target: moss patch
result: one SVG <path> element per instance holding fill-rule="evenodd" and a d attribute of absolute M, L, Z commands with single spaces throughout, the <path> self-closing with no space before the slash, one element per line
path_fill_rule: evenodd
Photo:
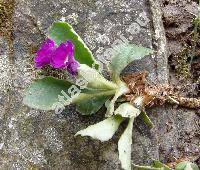
<path fill-rule="evenodd" d="M 11 37 L 12 32 L 13 28 L 13 21 L 12 23 L 14 8 L 14 2 L 15 4 L 14 0 L 2 0 L 4 1 L 0 1 L 0 35 L 6 37 L 4 36 L 9 37 Z"/>
<path fill-rule="evenodd" d="M 189 48 L 188 50 L 187 48 L 183 50 L 179 53 L 175 55 L 171 55 L 169 58 L 169 63 L 173 71 L 174 70 L 176 72 L 177 76 L 179 76 L 183 78 L 181 79 L 186 79 L 190 78 L 191 74 L 190 76 L 190 65 L 188 60 L 189 56 L 188 58 Z"/>
<path fill-rule="evenodd" d="M 9 57 L 11 61 L 12 60 L 13 48 L 13 34 L 12 36 L 13 28 L 13 17 L 15 2 L 14 0 L 1 0 L 0 3 L 0 36 L 3 36 L 7 41 L 9 49 Z"/>

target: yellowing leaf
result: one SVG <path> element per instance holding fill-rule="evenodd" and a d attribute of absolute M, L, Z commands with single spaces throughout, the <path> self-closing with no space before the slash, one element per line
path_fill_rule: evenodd
<path fill-rule="evenodd" d="M 134 118 L 131 118 L 129 121 L 128 125 L 124 132 L 121 136 L 118 142 L 118 144 L 119 158 L 121 163 L 121 167 L 125 170 L 131 170 L 131 153 L 132 137 L 132 130 L 133 126 Z"/>
<path fill-rule="evenodd" d="M 107 117 L 111 117 L 113 115 L 114 111 L 115 102 L 116 102 L 118 98 L 124 94 L 128 93 L 129 91 L 129 89 L 126 84 L 121 81 L 120 80 L 120 84 L 118 81 L 119 85 L 118 83 L 118 89 L 116 91 L 115 95 L 112 100 L 111 100 L 107 106 L 106 118 Z"/>
<path fill-rule="evenodd" d="M 137 117 L 140 113 L 141 112 L 140 110 L 136 108 L 132 105 L 129 103 L 124 103 L 120 105 L 114 112 L 115 115 L 121 115 L 122 117 L 129 118 L 133 118 Z"/>
<path fill-rule="evenodd" d="M 101 141 L 102 142 L 110 140 L 114 134 L 117 130 L 120 124 L 123 120 L 123 118 L 119 116 L 114 116 L 109 118 L 108 118 L 96 124 L 92 125 L 85 129 L 78 132 L 77 132 L 75 136 L 79 135 L 84 136 L 89 136 L 93 138 L 93 139 L 97 139 Z"/>
<path fill-rule="evenodd" d="M 114 83 L 105 79 L 98 71 L 84 64 L 81 64 L 79 68 L 78 69 L 78 74 L 79 78 L 83 79 L 85 80 L 87 84 L 87 88 L 89 88 L 101 90 L 106 90 L 111 89 L 109 90 L 117 89 L 117 85 Z"/>

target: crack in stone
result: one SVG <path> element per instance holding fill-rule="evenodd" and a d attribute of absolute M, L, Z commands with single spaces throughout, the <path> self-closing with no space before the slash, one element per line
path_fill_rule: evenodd
<path fill-rule="evenodd" d="M 166 40 L 165 31 L 163 25 L 162 16 L 162 12 L 160 6 L 160 2 L 157 0 L 149 0 L 152 14 L 152 18 L 154 30 L 154 40 L 156 47 L 157 54 L 156 55 L 156 67 L 157 79 L 159 83 L 167 83 L 168 81 L 169 72 L 168 67 L 168 63 L 167 48 L 167 44 Z"/>

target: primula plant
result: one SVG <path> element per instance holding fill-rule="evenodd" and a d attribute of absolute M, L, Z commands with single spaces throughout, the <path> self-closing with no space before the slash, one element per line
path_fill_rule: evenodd
<path fill-rule="evenodd" d="M 199 101 L 196 99 L 188 99 L 181 97 L 177 97 L 174 93 L 172 88 L 167 85 L 150 85 L 146 79 L 146 72 L 139 72 L 126 75 L 122 77 L 120 75 L 124 68 L 134 60 L 138 60 L 153 53 L 153 50 L 131 44 L 119 44 L 112 50 L 111 61 L 109 65 L 110 81 L 103 77 L 98 69 L 98 65 L 91 52 L 86 45 L 69 24 L 62 22 L 56 22 L 49 29 L 48 39 L 42 44 L 34 59 L 35 63 L 35 67 L 40 69 L 47 65 L 53 68 L 65 70 L 69 73 L 76 79 L 75 83 L 65 80 L 61 80 L 51 77 L 47 77 L 33 82 L 27 90 L 24 99 L 24 103 L 30 107 L 43 110 L 54 110 L 59 111 L 63 105 L 76 104 L 77 111 L 83 115 L 91 115 L 96 113 L 99 109 L 105 105 L 107 109 L 104 120 L 100 122 L 76 133 L 75 136 L 89 136 L 102 142 L 110 140 L 117 130 L 119 126 L 124 120 L 128 120 L 128 123 L 118 142 L 119 159 L 120 159 L 122 168 L 126 170 L 131 170 L 131 155 L 132 133 L 133 124 L 136 117 L 140 114 L 147 126 L 152 127 L 153 125 L 145 111 L 145 107 L 151 106 L 157 104 L 163 104 L 166 102 L 182 105 L 193 108 L 199 107 Z M 62 93 L 66 100 L 60 100 Z"/>

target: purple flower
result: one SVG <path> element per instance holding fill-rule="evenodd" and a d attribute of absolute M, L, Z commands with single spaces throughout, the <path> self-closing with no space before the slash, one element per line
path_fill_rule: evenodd
<path fill-rule="evenodd" d="M 58 48 L 54 51 L 52 55 L 51 66 L 54 68 L 62 68 L 66 67 L 66 64 L 70 58 L 72 58 L 74 54 L 74 48 L 72 42 L 68 41 L 65 43 L 61 43 Z"/>
<path fill-rule="evenodd" d="M 40 68 L 46 65 L 50 64 L 52 54 L 55 49 L 55 43 L 50 39 L 46 39 L 48 40 L 44 42 L 41 47 L 37 52 L 37 54 L 35 58 L 34 59 L 35 63 L 35 67 L 38 68 Z"/>
<path fill-rule="evenodd" d="M 74 60 L 73 62 L 69 62 L 68 66 L 67 67 L 68 72 L 73 75 L 77 75 L 77 68 L 79 67 L 79 63 L 78 62 Z"/>
<path fill-rule="evenodd" d="M 74 46 L 72 42 L 70 41 L 65 42 L 67 43 L 62 43 L 56 48 L 55 49 L 55 44 L 51 39 L 47 39 L 47 41 L 43 43 L 42 47 L 37 51 L 37 55 L 34 60 L 36 68 L 40 68 L 46 65 L 49 65 L 54 68 L 66 68 L 70 74 L 75 75 L 77 74 L 77 69 L 79 65 L 79 64 L 74 58 Z"/>
<path fill-rule="evenodd" d="M 68 59 L 68 62 L 66 63 L 68 72 L 73 75 L 76 75 L 77 73 L 77 68 L 79 67 L 79 63 L 75 60 L 74 55 L 74 51 L 72 50 Z M 70 42 L 67 42 L 72 45 L 74 45 Z"/>

